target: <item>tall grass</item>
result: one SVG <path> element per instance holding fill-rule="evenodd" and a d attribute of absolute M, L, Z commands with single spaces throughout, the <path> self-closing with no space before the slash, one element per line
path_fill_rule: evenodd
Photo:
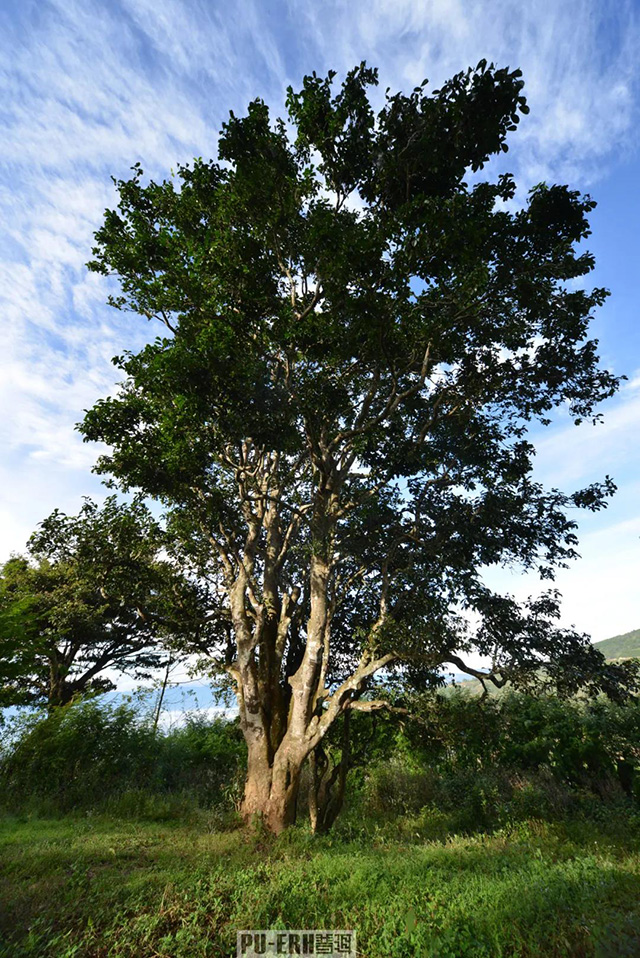
<path fill-rule="evenodd" d="M 0 958 L 232 958 L 237 930 L 243 928 L 356 928 L 360 958 L 633 958 L 640 953 L 640 836 L 621 819 L 616 824 L 624 839 L 592 824 L 588 828 L 533 822 L 487 835 L 436 837 L 433 841 L 350 839 L 336 835 L 319 838 L 298 827 L 275 839 L 241 830 L 219 833 L 181 825 L 93 818 L 0 823 Z"/>
<path fill-rule="evenodd" d="M 365 821 L 402 820 L 418 816 L 448 815 L 454 831 L 494 828 L 532 816 L 548 819 L 585 810 L 597 816 L 599 808 L 625 804 L 635 809 L 640 797 L 640 705 L 633 701 L 622 707 L 606 701 L 564 701 L 513 694 L 485 702 L 460 694 L 436 697 L 423 704 L 422 723 L 400 727 L 381 717 L 371 729 L 357 726 L 359 719 L 366 723 L 370 716 L 356 716 L 354 734 L 366 743 L 359 766 L 351 771 L 346 805 L 348 817 Z M 113 705 L 96 698 L 72 704 L 45 716 L 35 714 L 18 722 L 0 752 L 0 808 L 60 815 L 75 810 L 107 810 L 131 817 L 181 817 L 198 808 L 234 809 L 241 797 L 247 751 L 237 722 L 210 720 L 190 712 L 184 725 L 168 731 L 155 730 L 145 710 L 132 704 Z M 299 804 L 302 817 L 306 811 L 302 799 Z"/>

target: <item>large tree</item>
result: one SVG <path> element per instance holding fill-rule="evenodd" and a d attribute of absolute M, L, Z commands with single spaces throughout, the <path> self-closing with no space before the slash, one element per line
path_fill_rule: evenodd
<path fill-rule="evenodd" d="M 164 532 L 142 503 L 119 504 L 112 496 L 100 507 L 86 499 L 78 516 L 68 516 L 57 510 L 44 520 L 29 541 L 26 555 L 14 555 L 0 569 L 0 706 L 45 704 L 49 709 L 69 703 L 76 695 L 106 691 L 115 687 L 112 675 L 125 673 L 139 678 L 147 676 L 167 658 L 162 642 L 172 636 L 178 617 L 193 617 L 192 595 L 194 591 L 162 554 Z M 186 616 L 176 611 L 192 604 Z"/>
<path fill-rule="evenodd" d="M 161 336 L 140 351 L 114 360 L 126 376 L 119 393 L 94 405 L 80 426 L 86 439 L 109 444 L 98 470 L 163 502 L 183 557 L 210 588 L 210 636 L 193 642 L 234 680 L 248 753 L 245 814 L 261 813 L 276 832 L 293 819 L 301 767 L 342 713 L 378 707 L 364 696 L 376 675 L 423 685 L 446 665 L 475 675 L 466 658 L 473 649 L 492 659 L 488 681 L 526 681 L 545 661 L 548 674 L 572 689 L 585 684 L 613 689 L 620 678 L 581 635 L 557 629 L 558 601 L 553 591 L 523 606 L 486 588 L 481 570 L 495 564 L 518 564 L 548 579 L 577 553 L 572 507 L 601 508 L 614 485 L 608 480 L 571 494 L 545 489 L 533 479 L 529 427 L 561 406 L 577 421 L 593 418 L 595 405 L 616 391 L 618 379 L 599 367 L 595 341 L 586 338 L 591 312 L 605 300 L 606 290 L 583 288 L 579 280 L 594 267 L 592 255 L 580 249 L 594 202 L 563 185 L 540 185 L 518 199 L 512 175 L 477 176 L 492 155 L 500 155 L 526 106 L 521 73 L 482 63 L 428 94 L 426 81 L 408 95 L 390 93 L 376 116 L 367 95 L 378 74 L 361 63 L 334 92 L 334 75 L 305 77 L 301 92 L 288 91 L 289 126 L 257 99 L 242 119 L 231 115 L 219 138 L 219 160 L 181 166 L 172 180 L 147 183 L 138 164 L 129 180 L 116 182 L 120 201 L 98 230 L 91 270 L 119 278 L 120 290 L 109 302 L 161 324 Z"/>

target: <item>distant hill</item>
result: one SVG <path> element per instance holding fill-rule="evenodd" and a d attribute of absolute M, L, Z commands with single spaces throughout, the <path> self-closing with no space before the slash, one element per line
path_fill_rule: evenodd
<path fill-rule="evenodd" d="M 604 640 L 594 644 L 595 648 L 602 652 L 607 660 L 623 658 L 640 658 L 640 628 L 633 631 Z"/>

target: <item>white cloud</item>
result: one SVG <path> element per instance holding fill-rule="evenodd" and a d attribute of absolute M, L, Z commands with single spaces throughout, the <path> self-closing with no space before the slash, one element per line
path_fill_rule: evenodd
<path fill-rule="evenodd" d="M 547 486 L 553 486 L 569 492 L 611 475 L 619 488 L 605 510 L 596 514 L 575 510 L 571 517 L 579 522 L 579 557 L 568 569 L 559 571 L 554 584 L 562 593 L 562 623 L 589 634 L 597 641 L 640 627 L 640 443 L 640 377 L 636 376 L 626 384 L 617 398 L 604 407 L 604 422 L 595 426 L 585 423 L 578 427 L 571 425 L 557 427 L 536 442 L 535 477 Z M 542 586 L 535 576 L 491 568 L 486 574 L 486 581 L 495 588 L 511 593 L 520 599 L 539 592 Z"/>
<path fill-rule="evenodd" d="M 638 6 L 629 0 L 615 5 L 597 0 L 573 0 L 560 4 L 547 0 L 532 5 L 515 0 L 456 2 L 449 0 L 374 0 L 343 5 L 339 0 L 312 6 L 305 0 L 293 0 L 292 6 L 304 37 L 317 52 L 321 70 L 329 66 L 345 71 L 363 58 L 381 69 L 381 86 L 406 89 L 429 77 L 433 89 L 451 75 L 485 58 L 523 71 L 531 113 L 512 140 L 512 150 L 505 162 L 528 187 L 542 179 L 579 180 L 583 185 L 603 174 L 602 166 L 616 159 L 619 150 L 627 148 L 636 112 L 635 101 L 639 73 L 638 56 L 640 20 Z"/>
<path fill-rule="evenodd" d="M 594 425 L 586 421 L 577 427 L 573 424 L 555 429 L 546 437 L 543 433 L 536 443 L 535 474 L 546 483 L 561 487 L 566 487 L 585 479 L 593 481 L 603 478 L 605 474 L 626 473 L 631 466 L 636 474 L 640 474 L 640 446 L 637 441 L 640 434 L 640 376 L 636 376 L 623 386 L 617 398 L 603 406 L 603 421 Z"/>
<path fill-rule="evenodd" d="M 580 540 L 579 550 L 581 558 L 574 562 L 569 569 L 560 571 L 554 584 L 563 595 L 561 624 L 590 635 L 596 642 L 640 627 L 640 484 L 636 483 L 625 490 L 625 495 L 611 511 L 615 514 L 624 514 L 630 506 L 636 513 L 630 518 L 622 518 L 594 531 L 583 531 Z M 484 578 L 490 586 L 513 595 L 521 600 L 540 591 L 540 584 L 534 576 L 525 576 L 502 570 L 489 570 Z M 588 529 L 589 523 L 583 524 Z"/>
<path fill-rule="evenodd" d="M 201 720 L 210 721 L 223 718 L 229 720 L 236 718 L 238 714 L 238 707 L 221 707 L 209 706 L 211 707 L 198 708 L 193 710 L 193 715 Z M 190 714 L 190 709 L 186 706 L 185 709 L 172 709 L 161 712 L 160 718 L 158 723 L 163 730 L 167 731 L 173 728 L 183 726 L 188 719 Z"/>

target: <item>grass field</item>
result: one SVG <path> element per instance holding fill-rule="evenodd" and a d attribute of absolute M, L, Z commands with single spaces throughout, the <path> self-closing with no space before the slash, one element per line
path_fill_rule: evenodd
<path fill-rule="evenodd" d="M 624 838 L 618 821 L 528 822 L 488 835 L 448 836 L 427 840 L 405 820 L 401 836 L 389 829 L 345 824 L 336 836 L 316 838 L 301 826 L 275 839 L 240 827 L 223 831 L 204 814 L 192 823 L 121 821 L 101 816 L 54 819 L 3 818 L 0 822 L 0 955 L 4 958 L 83 958 L 87 956 L 130 956 L 134 958 L 221 958 L 234 955 L 237 928 L 356 928 L 359 954 L 366 958 L 513 956 L 596 956 L 602 958 L 640 955 L 640 828 L 630 825 Z"/>

